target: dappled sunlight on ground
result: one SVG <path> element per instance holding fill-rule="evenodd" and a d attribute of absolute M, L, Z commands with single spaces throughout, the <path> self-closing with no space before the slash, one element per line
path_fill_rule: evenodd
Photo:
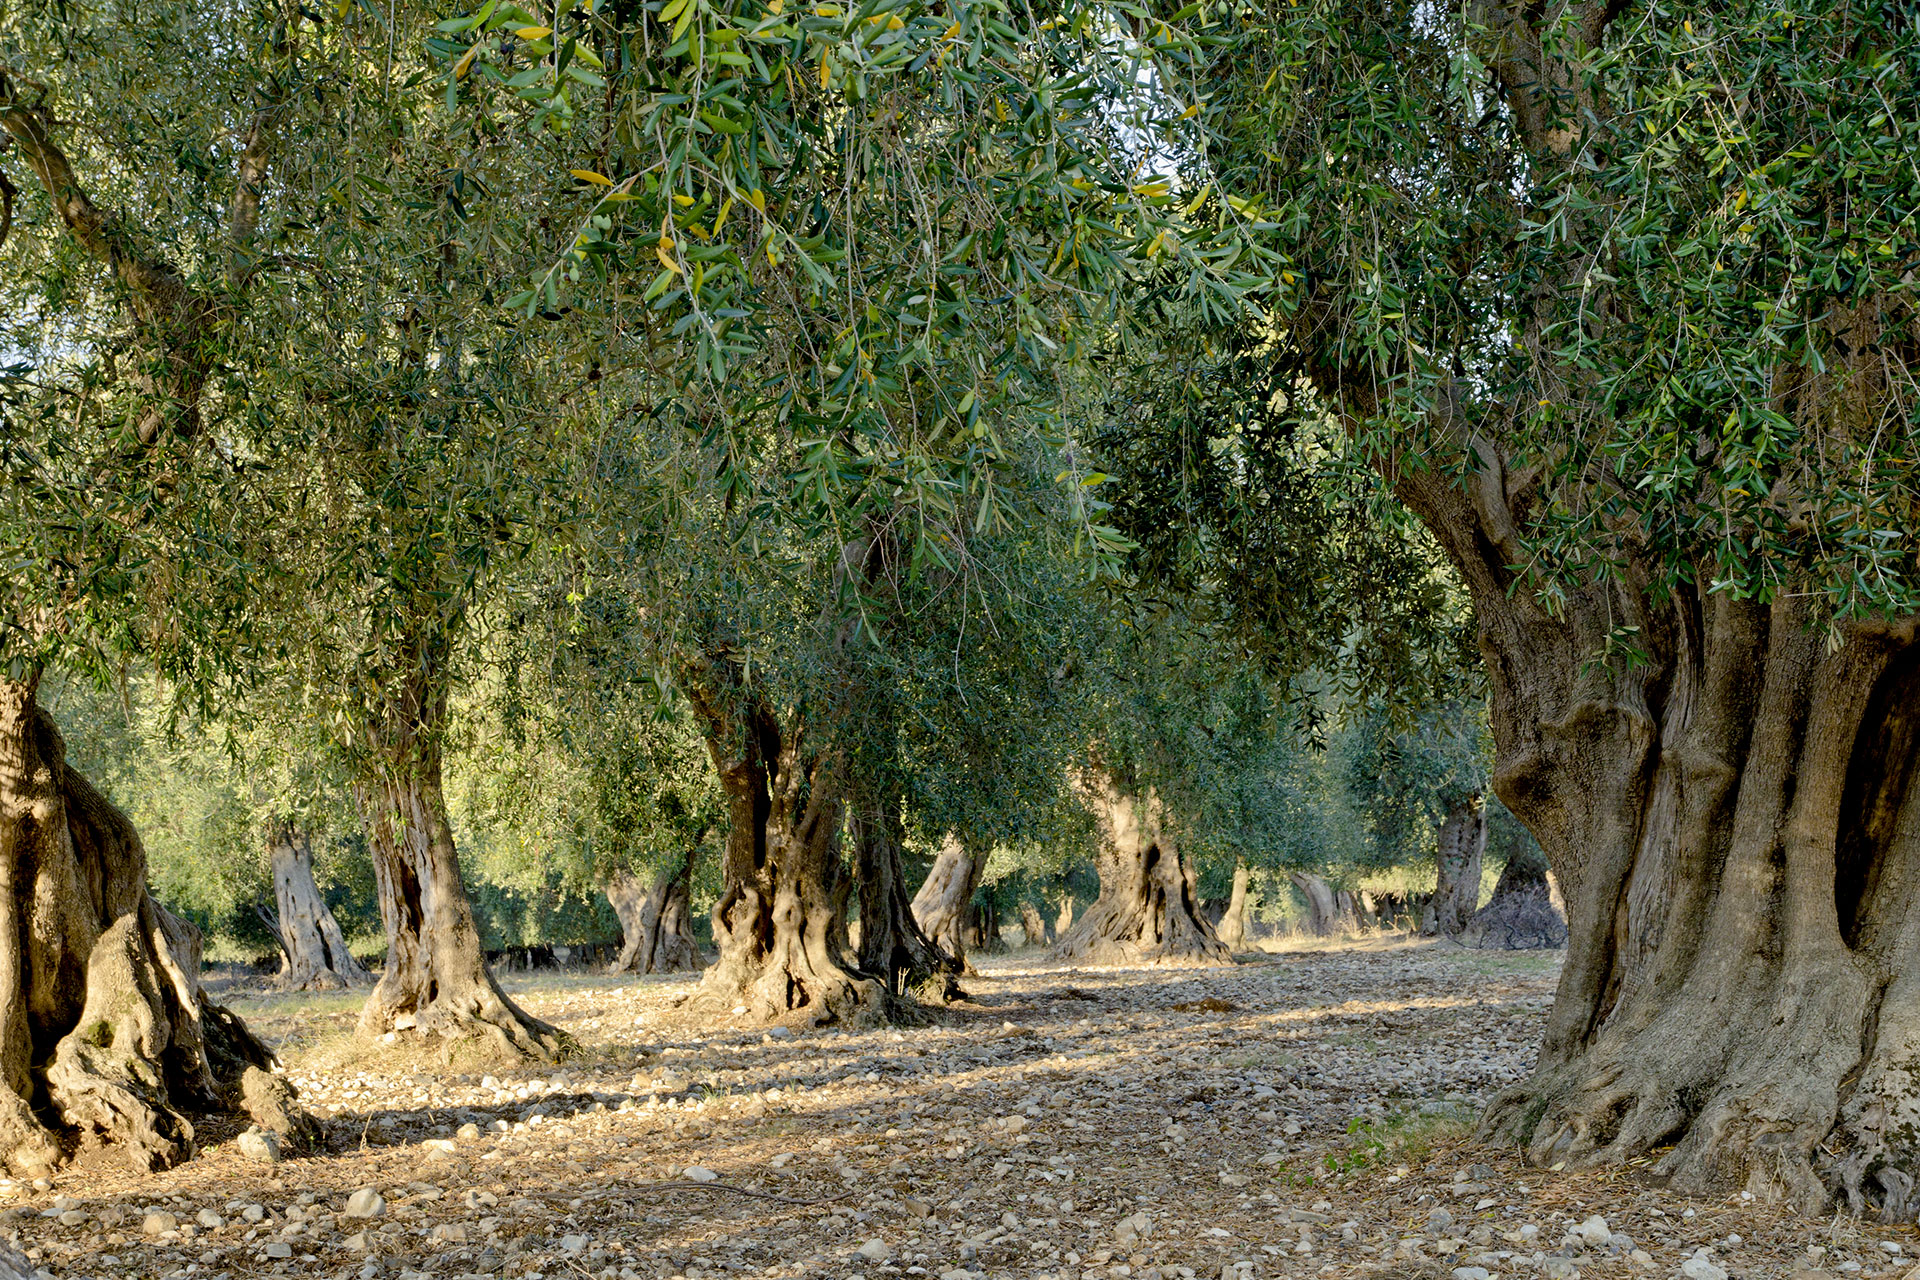
<path fill-rule="evenodd" d="M 441 1062 L 433 1051 L 369 1053 L 350 1039 L 353 998 L 249 995 L 235 1002 L 257 1029 L 284 1046 L 294 1080 L 327 1127 L 329 1151 L 267 1167 L 247 1162 L 224 1133 L 191 1165 L 146 1178 L 111 1167 L 69 1170 L 10 1214 L 39 1263 L 58 1276 L 582 1277 L 711 1280 L 734 1275 L 876 1280 L 1183 1280 L 1192 1277 L 1472 1274 L 1671 1276 L 1685 1254 L 1714 1239 L 1723 1254 L 1803 1261 L 1815 1225 L 1765 1217 L 1754 1205 L 1680 1202 L 1617 1173 L 1540 1172 L 1470 1141 L 1473 1110 L 1528 1068 L 1556 975 L 1557 957 L 1462 952 L 1399 939 L 1296 948 L 1212 970 L 1062 970 L 1031 953 L 983 959 L 967 1000 L 920 1028 L 856 1030 L 751 1027 L 691 1020 L 674 1006 L 695 979 L 515 974 L 506 982 L 515 999 L 583 1040 L 583 1058 L 555 1072 Z M 1894 1258 L 1874 1236 L 1842 1233 L 1825 1259 L 1885 1272 Z M 1563 1246 L 1569 1224 L 1605 1214 L 1614 1243 Z M 343 1216 L 350 1193 L 375 1187 L 386 1208 L 371 1220 Z"/>

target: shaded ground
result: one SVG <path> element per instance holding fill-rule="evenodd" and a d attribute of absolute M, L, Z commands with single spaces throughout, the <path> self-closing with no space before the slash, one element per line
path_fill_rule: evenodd
<path fill-rule="evenodd" d="M 0 1183 L 0 1222 L 53 1277 L 577 1277 L 713 1280 L 736 1275 L 840 1280 L 1175 1280 L 1280 1276 L 1599 1277 L 1886 1275 L 1920 1280 L 1914 1232 L 1793 1218 L 1742 1198 L 1690 1202 L 1634 1175 L 1543 1172 L 1469 1141 L 1473 1108 L 1527 1070 L 1555 976 L 1557 957 L 1385 944 L 1257 957 L 1230 970 L 1060 971 L 1029 958 L 985 959 L 971 999 L 929 1027 L 861 1033 L 699 1025 L 672 1010 L 693 980 L 582 977 L 509 980 L 516 999 L 580 1036 L 588 1053 L 563 1072 L 536 1075 L 353 1055 L 351 997 L 238 998 L 242 1016 L 283 1050 L 296 1083 L 327 1124 L 330 1153 L 262 1166 L 214 1133 L 202 1158 L 163 1175 L 135 1177 L 114 1166 L 71 1170 L 45 1188 Z M 349 1195 L 366 1186 L 380 1191 L 385 1210 L 369 1220 L 343 1216 Z"/>

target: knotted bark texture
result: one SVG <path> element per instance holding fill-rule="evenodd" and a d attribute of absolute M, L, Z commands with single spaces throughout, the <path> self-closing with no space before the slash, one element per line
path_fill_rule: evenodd
<path fill-rule="evenodd" d="M 972 928 L 970 913 L 984 859 L 967 850 L 957 835 L 949 833 L 936 854 L 934 862 L 911 904 L 911 911 L 921 930 L 942 951 L 953 958 L 963 974 L 978 974 L 967 958 Z"/>
<path fill-rule="evenodd" d="M 1477 910 L 1487 821 L 1478 795 L 1452 805 L 1437 834 L 1436 888 L 1422 915 L 1422 933 L 1453 938 L 1463 932 Z"/>
<path fill-rule="evenodd" d="M 313 878 L 311 834 L 283 820 L 269 824 L 268 841 L 277 912 L 274 926 L 282 944 L 283 961 L 278 983 L 289 990 L 331 990 L 372 984 L 371 975 L 348 950 L 342 931 Z"/>
<path fill-rule="evenodd" d="M 571 1037 L 520 1009 L 502 990 L 487 965 L 460 869 L 443 792 L 439 727 L 445 722 L 445 692 L 424 680 L 396 684 L 399 696 L 364 728 L 365 744 L 355 795 L 367 829 L 388 948 L 385 968 L 362 1011 L 358 1026 L 362 1037 L 409 1033 L 455 1041 L 475 1039 L 510 1055 L 553 1061 L 573 1050 Z"/>
<path fill-rule="evenodd" d="M 623 869 L 609 879 L 604 891 L 622 926 L 623 947 L 611 971 L 643 974 L 698 971 L 702 963 L 691 917 L 691 878 L 694 853 L 691 847 L 679 862 L 647 878 Z"/>
<path fill-rule="evenodd" d="M 1399 489 L 1446 545 L 1473 594 L 1492 693 L 1496 793 L 1538 838 L 1566 898 L 1569 951 L 1534 1079 L 1497 1099 L 1484 1124 L 1544 1164 L 1642 1161 L 1686 1191 L 1743 1187 L 1814 1212 L 1840 1202 L 1897 1221 L 1916 1217 L 1920 1168 L 1920 788 L 1913 785 L 1920 730 L 1920 650 L 1913 619 L 1850 622 L 1828 632 L 1789 594 L 1770 604 L 1684 586 L 1656 593 L 1605 575 L 1550 614 L 1514 583 L 1508 566 L 1523 562 L 1511 515 L 1530 483 L 1487 450 L 1467 489 L 1436 475 L 1401 477 Z M 1597 660 L 1622 620 L 1637 629 L 1642 654 L 1635 662 Z"/>
<path fill-rule="evenodd" d="M 862 971 L 883 976 L 890 992 L 897 996 L 912 993 L 929 1002 L 945 1003 L 962 995 L 958 982 L 964 963 L 942 948 L 922 929 L 908 895 L 902 860 L 904 837 L 898 796 L 865 796 L 856 788 L 850 830 L 856 848 L 860 931 L 857 960 Z"/>
<path fill-rule="evenodd" d="M 1097 863 L 1101 886 L 1099 896 L 1055 946 L 1054 957 L 1074 964 L 1157 965 L 1207 965 L 1231 963 L 1231 951 L 1218 939 L 1200 908 L 1195 874 L 1184 862 L 1162 820 L 1157 799 L 1123 794 L 1103 772 L 1082 783 L 1083 794 L 1099 821 L 1103 840 Z"/>
<path fill-rule="evenodd" d="M 853 883 L 840 847 L 845 788 L 836 756 L 810 749 L 801 711 L 782 719 L 761 695 L 743 687 L 740 674 L 726 658 L 689 665 L 682 684 L 704 730 L 729 812 L 723 891 L 711 914 L 718 958 L 691 999 L 692 1006 L 768 1021 L 799 1015 L 816 1024 L 885 1022 L 908 1011 L 881 976 L 861 970 L 853 954 L 846 921 Z"/>
<path fill-rule="evenodd" d="M 194 1153 L 193 1113 L 244 1112 L 298 1146 L 314 1132 L 284 1081 L 270 1073 L 271 1055 L 230 1012 L 211 1003 L 199 985 L 200 941 L 197 930 L 155 903 L 148 893 L 144 849 L 130 821 L 66 763 L 64 741 L 36 698 L 37 679 L 0 683 L 0 971 L 0 1157 L 16 1175 L 40 1175 L 86 1149 L 112 1148 L 143 1172 L 166 1168 Z"/>

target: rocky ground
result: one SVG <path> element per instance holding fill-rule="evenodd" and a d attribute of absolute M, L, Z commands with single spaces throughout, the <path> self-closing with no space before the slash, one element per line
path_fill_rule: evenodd
<path fill-rule="evenodd" d="M 204 1156 L 165 1174 L 134 1177 L 113 1164 L 76 1168 L 43 1185 L 0 1183 L 0 1231 L 16 1237 L 45 1276 L 84 1278 L 273 1276 L 706 1280 L 742 1275 L 830 1280 L 1253 1280 L 1257 1277 L 1685 1277 L 1920 1277 L 1915 1232 L 1788 1216 L 1743 1198 L 1688 1200 L 1625 1172 L 1544 1172 L 1470 1140 L 1473 1109 L 1528 1068 L 1555 978 L 1555 957 L 1387 943 L 1255 957 L 1231 969 L 1168 972 L 1057 970 L 1030 956 L 985 961 L 966 1002 L 924 1027 L 862 1032 L 692 1024 L 673 1009 L 691 979 L 544 978 L 508 983 L 531 1010 L 574 1031 L 586 1050 L 567 1070 L 538 1072 L 398 1062 L 399 1047 L 370 1055 L 350 1049 L 351 999 L 238 998 L 241 1014 L 283 1049 L 293 1080 L 326 1123 L 330 1152 L 266 1163 L 233 1133 L 207 1133 Z"/>

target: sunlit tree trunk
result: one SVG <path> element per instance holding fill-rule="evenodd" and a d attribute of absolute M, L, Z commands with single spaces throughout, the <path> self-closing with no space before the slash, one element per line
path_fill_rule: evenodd
<path fill-rule="evenodd" d="M 198 932 L 149 896 L 143 847 L 129 820 L 66 763 L 64 741 L 37 699 L 38 677 L 0 683 L 0 975 L 0 1158 L 18 1175 L 43 1175 L 80 1147 L 105 1144 L 143 1171 L 164 1168 L 192 1154 L 195 1132 L 189 1114 L 244 1111 L 298 1143 L 313 1132 L 288 1086 L 269 1072 L 270 1054 L 230 1012 L 211 1003 L 199 985 L 201 946 Z"/>
<path fill-rule="evenodd" d="M 1540 1163 L 1651 1161 L 1649 1170 L 1690 1191 L 1738 1184 L 1814 1211 L 1839 1198 L 1896 1220 L 1915 1217 L 1920 1159 L 1920 788 L 1913 785 L 1920 734 L 1920 645 L 1913 620 L 1849 622 L 1829 637 L 1791 593 L 1769 603 L 1683 585 L 1656 595 L 1609 576 L 1572 595 L 1551 615 L 1513 582 L 1508 566 L 1521 562 L 1510 509 L 1526 482 L 1487 454 L 1466 487 L 1437 474 L 1401 477 L 1399 488 L 1453 555 L 1472 594 L 1492 692 L 1496 793 L 1539 839 L 1566 898 L 1569 949 L 1533 1079 L 1493 1104 L 1487 1129 L 1516 1140 Z M 1608 640 L 1625 621 L 1637 628 L 1638 659 L 1604 661 Z"/>
<path fill-rule="evenodd" d="M 609 878 L 604 891 L 623 928 L 623 947 L 611 970 L 644 974 L 695 971 L 703 967 L 699 947 L 693 931 L 691 909 L 691 882 L 694 850 L 691 846 L 682 860 L 647 879 L 623 869 Z"/>
<path fill-rule="evenodd" d="M 949 833 L 937 853 L 933 864 L 911 904 L 911 910 L 924 933 L 945 953 L 953 957 L 964 973 L 975 973 L 967 958 L 971 934 L 970 914 L 984 860 L 966 849 L 957 834 Z"/>
<path fill-rule="evenodd" d="M 1098 964 L 1222 964 L 1231 962 L 1231 953 L 1220 941 L 1200 909 L 1196 879 L 1160 820 L 1158 800 L 1123 794 L 1103 772 L 1084 783 L 1085 794 L 1100 823 L 1103 838 L 1097 864 L 1101 883 L 1099 896 L 1055 945 L 1055 957 L 1068 962 Z"/>
<path fill-rule="evenodd" d="M 442 787 L 441 736 L 446 710 L 446 691 L 431 677 L 436 665 L 430 655 L 388 693 L 385 708 L 363 723 L 354 793 L 367 830 L 387 943 L 386 964 L 358 1019 L 362 1036 L 404 1033 L 448 1039 L 477 1038 L 515 1055 L 555 1061 L 573 1047 L 569 1036 L 523 1011 L 503 992 L 488 967 L 460 869 Z"/>
<path fill-rule="evenodd" d="M 1031 900 L 1023 899 L 1020 905 L 1021 925 L 1027 946 L 1037 946 L 1044 945 L 1053 941 L 1052 933 L 1038 908 Z"/>
<path fill-rule="evenodd" d="M 1244 861 L 1236 858 L 1230 897 L 1215 931 L 1222 945 L 1231 951 L 1240 949 L 1246 943 L 1246 920 L 1249 890 L 1249 870 Z"/>
<path fill-rule="evenodd" d="M 275 926 L 283 949 L 283 966 L 278 981 L 289 990 L 332 989 L 371 984 L 371 975 L 349 952 L 342 931 L 313 878 L 311 836 L 288 822 L 276 819 L 268 824 L 268 841 L 276 904 Z"/>

